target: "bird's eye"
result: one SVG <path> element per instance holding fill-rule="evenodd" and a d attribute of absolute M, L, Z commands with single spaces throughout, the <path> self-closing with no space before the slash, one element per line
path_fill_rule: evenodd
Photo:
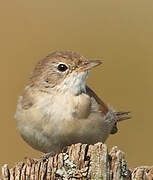
<path fill-rule="evenodd" d="M 59 64 L 57 68 L 59 71 L 63 72 L 67 70 L 69 68 L 64 64 Z"/>

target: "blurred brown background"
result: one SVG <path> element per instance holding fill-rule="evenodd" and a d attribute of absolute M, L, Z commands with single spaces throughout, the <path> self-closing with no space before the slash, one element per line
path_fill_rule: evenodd
<path fill-rule="evenodd" d="M 69 0 L 16 0 L 12 1 L 6 0 L 0 4 L 0 80 L 1 84 L 0 105 L 1 114 L 0 137 L 1 146 L 0 149 L 0 165 L 7 163 L 11 166 L 17 161 L 22 160 L 25 156 L 32 157 L 39 157 L 41 153 L 34 150 L 27 145 L 20 137 L 16 129 L 16 123 L 13 117 L 15 112 L 18 95 L 21 95 L 26 84 L 30 73 L 36 62 L 45 56 L 50 52 L 56 50 L 73 50 L 91 59 L 104 59 L 104 64 L 91 72 L 88 83 L 104 101 L 110 104 L 117 110 L 132 110 L 133 119 L 120 124 L 118 134 L 110 137 L 107 142 L 109 149 L 116 144 L 121 150 L 125 151 L 128 162 L 131 167 L 142 165 L 153 165 L 153 109 L 153 19 L 153 0 L 116 0 L 118 1 L 110 0 L 79 0 L 75 1 Z"/>

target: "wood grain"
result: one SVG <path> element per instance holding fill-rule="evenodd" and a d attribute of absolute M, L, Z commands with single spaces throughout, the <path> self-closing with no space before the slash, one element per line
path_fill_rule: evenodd
<path fill-rule="evenodd" d="M 153 166 L 149 167 L 147 166 L 143 166 L 132 169 L 129 169 L 127 162 L 125 159 L 125 154 L 116 147 L 113 147 L 109 154 L 106 145 L 101 143 L 93 144 L 95 145 L 90 145 L 78 143 L 67 147 L 63 152 L 52 157 L 46 160 L 38 160 L 26 158 L 26 162 L 18 162 L 13 168 L 9 169 L 6 163 L 2 168 L 2 175 L 1 180 L 73 180 L 77 179 L 82 180 L 153 180 Z"/>

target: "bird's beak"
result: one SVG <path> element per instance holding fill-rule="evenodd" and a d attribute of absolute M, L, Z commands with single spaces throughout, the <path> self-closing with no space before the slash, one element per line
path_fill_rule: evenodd
<path fill-rule="evenodd" d="M 95 67 L 100 65 L 101 63 L 102 65 L 102 60 L 89 60 L 85 61 L 79 68 L 79 71 L 84 71 L 89 70 Z"/>

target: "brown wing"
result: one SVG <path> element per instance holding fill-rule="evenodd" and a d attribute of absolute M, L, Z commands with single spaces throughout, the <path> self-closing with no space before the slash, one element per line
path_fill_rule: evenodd
<path fill-rule="evenodd" d="M 91 97 L 95 97 L 94 98 L 97 102 L 99 105 L 100 110 L 102 111 L 105 116 L 109 110 L 105 103 L 93 92 L 95 91 L 93 91 L 87 86 L 86 85 L 86 90 L 87 94 Z M 115 123 L 111 131 L 111 134 L 115 134 L 116 133 L 118 129 L 117 128 L 117 123 Z"/>
<path fill-rule="evenodd" d="M 86 88 L 87 93 L 90 97 L 94 97 L 94 98 L 97 102 L 99 104 L 99 108 L 100 108 L 104 115 L 106 115 L 109 110 L 109 109 L 105 103 L 93 92 L 95 91 L 92 91 L 87 85 Z M 114 134 L 118 131 L 117 126 L 117 122 L 123 121 L 124 120 L 132 118 L 130 116 L 126 116 L 131 112 L 114 112 L 117 117 L 117 121 L 114 125 L 112 129 L 111 134 Z"/>
<path fill-rule="evenodd" d="M 94 98 L 97 102 L 99 104 L 99 108 L 100 108 L 104 115 L 106 115 L 109 110 L 106 104 L 93 92 L 95 91 L 93 91 L 87 86 L 86 85 L 86 90 L 87 94 L 91 97 L 95 97 Z"/>

